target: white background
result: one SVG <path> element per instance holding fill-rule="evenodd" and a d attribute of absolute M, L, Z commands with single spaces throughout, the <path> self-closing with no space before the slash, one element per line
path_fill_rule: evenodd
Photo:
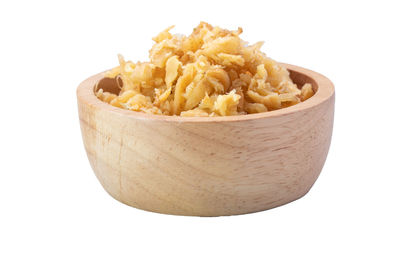
<path fill-rule="evenodd" d="M 326 2 L 322 1 L 136 1 L 0 1 L 0 91 L 0 266 L 267 266 L 400 266 L 400 237 L 400 150 L 399 11 L 395 1 Z M 138 210 L 119 203 L 104 191 L 92 172 L 81 141 L 75 93 L 76 85 L 89 76 L 117 65 L 117 52 L 132 60 L 145 60 L 154 36 L 169 25 L 176 25 L 174 32 L 188 34 L 201 20 L 230 29 L 244 28 L 242 38 L 252 43 L 261 40 L 265 41 L 263 51 L 276 60 L 301 66 L 320 72 L 330 78 L 336 86 L 336 112 L 332 144 L 324 169 L 311 191 L 302 199 L 275 209 L 250 215 L 210 218 L 168 216 Z"/>

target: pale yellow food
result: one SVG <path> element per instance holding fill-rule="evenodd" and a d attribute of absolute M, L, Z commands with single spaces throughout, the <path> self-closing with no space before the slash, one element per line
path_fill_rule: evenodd
<path fill-rule="evenodd" d="M 136 63 L 125 61 L 123 57 L 119 55 L 119 66 L 106 73 L 106 77 L 117 79 L 121 90 L 118 96 L 100 89 L 95 93 L 99 99 L 114 106 L 130 110 L 162 115 L 199 116 L 219 116 L 240 115 L 270 111 L 294 105 L 311 97 L 314 93 L 311 84 L 306 84 L 300 89 L 292 82 L 286 69 L 260 51 L 262 41 L 251 46 L 238 37 L 242 32 L 241 28 L 235 31 L 231 31 L 212 26 L 202 21 L 189 36 L 173 35 L 169 32 L 173 27 L 168 28 L 152 39 L 157 43 L 150 50 L 150 62 Z"/>

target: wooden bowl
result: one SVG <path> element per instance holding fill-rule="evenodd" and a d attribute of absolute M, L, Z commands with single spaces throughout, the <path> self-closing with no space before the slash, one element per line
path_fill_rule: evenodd
<path fill-rule="evenodd" d="M 151 115 L 117 108 L 101 101 L 94 95 L 94 87 L 99 80 L 102 88 L 109 91 L 118 90 L 114 79 L 103 79 L 103 74 L 98 74 L 89 78 L 81 83 L 77 90 L 80 123 L 84 143 L 90 163 L 98 179 L 107 192 L 116 199 L 128 205 L 153 212 L 181 215 L 214 216 L 242 214 L 260 211 L 276 207 L 298 199 L 308 192 L 318 177 L 326 159 L 331 140 L 334 112 L 334 86 L 327 78 L 315 72 L 295 66 L 282 64 L 289 69 L 294 82 L 300 86 L 307 82 L 311 83 L 316 94 L 306 101 L 290 107 L 274 111 L 248 115 L 205 118 Z"/>

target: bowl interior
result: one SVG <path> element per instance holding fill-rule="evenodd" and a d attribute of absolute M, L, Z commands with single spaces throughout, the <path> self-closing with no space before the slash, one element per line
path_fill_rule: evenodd
<path fill-rule="evenodd" d="M 309 83 L 312 85 L 312 88 L 315 94 L 318 90 L 318 83 L 312 78 L 311 77 L 304 74 L 296 71 L 294 70 L 288 69 L 290 74 L 290 77 L 293 81 L 298 87 L 299 88 L 301 88 L 304 84 Z"/>
<path fill-rule="evenodd" d="M 120 79 L 116 78 L 106 78 L 106 77 L 101 79 L 95 84 L 94 89 L 94 93 L 98 91 L 99 89 L 103 89 L 104 92 L 107 92 L 112 93 L 117 95 L 119 94 L 121 90 L 118 84 L 119 82 L 122 86 L 122 82 Z"/>

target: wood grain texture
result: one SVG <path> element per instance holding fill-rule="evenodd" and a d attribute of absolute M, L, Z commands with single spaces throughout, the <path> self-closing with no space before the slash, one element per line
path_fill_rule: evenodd
<path fill-rule="evenodd" d="M 316 94 L 306 101 L 291 107 L 269 112 L 249 115 L 209 118 L 166 116 L 151 115 L 117 108 L 98 100 L 94 94 L 94 86 L 104 75 L 98 74 L 89 78 L 80 84 L 77 91 L 79 115 L 84 144 L 91 165 L 97 177 L 107 192 L 116 199 L 128 205 L 153 212 L 182 215 L 211 216 L 242 214 L 260 211 L 276 207 L 300 198 L 308 192 L 317 178 L 323 166 L 329 149 L 333 125 L 334 107 L 334 86 L 327 78 L 315 72 L 291 65 L 281 64 L 288 68 L 295 83 L 300 85 L 311 81 Z"/>

